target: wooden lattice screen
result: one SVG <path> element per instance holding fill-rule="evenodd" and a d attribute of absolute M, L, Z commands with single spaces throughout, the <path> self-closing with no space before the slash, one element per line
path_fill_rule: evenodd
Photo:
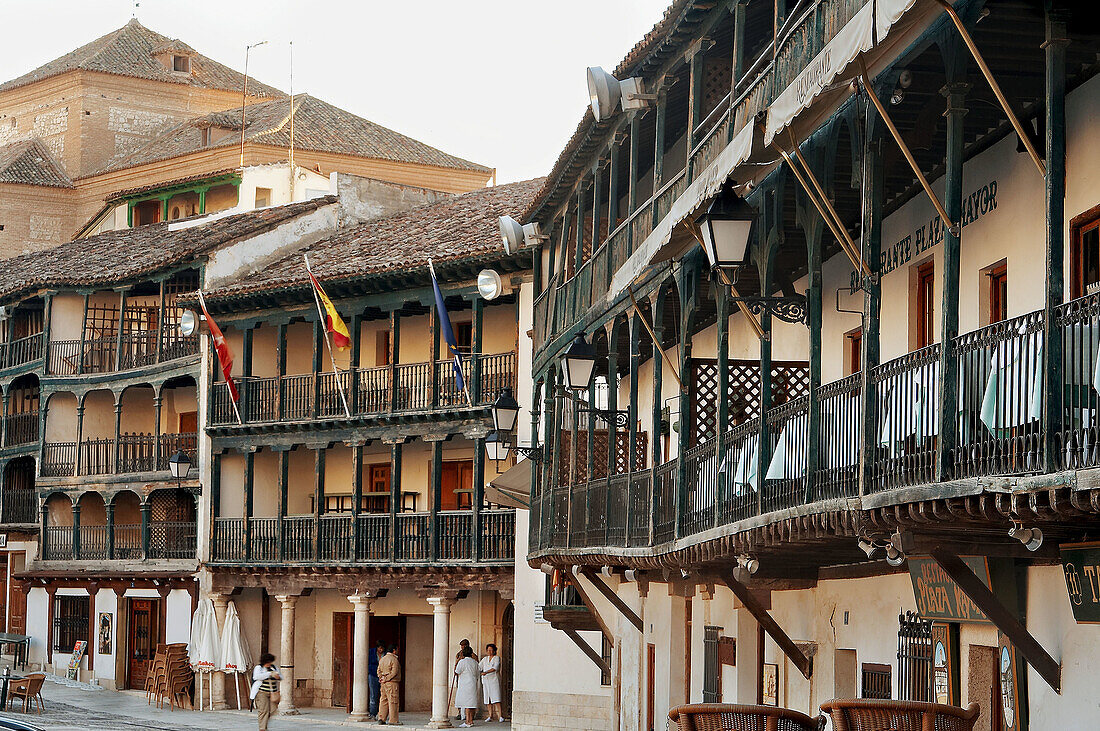
<path fill-rule="evenodd" d="M 557 484 L 561 485 L 587 482 L 587 456 L 588 446 L 587 431 L 578 431 L 577 450 L 572 449 L 572 431 L 564 431 L 560 432 L 560 448 L 557 478 Z M 594 451 L 595 457 L 592 477 L 597 479 L 607 477 L 607 465 L 608 431 L 599 429 L 594 435 Z M 616 433 L 615 474 L 625 474 L 629 472 L 628 457 L 629 434 L 623 430 Z M 636 465 L 644 465 L 648 447 L 648 433 L 639 432 L 634 443 L 636 461 Z"/>
<path fill-rule="evenodd" d="M 85 337 L 90 340 L 111 336 L 116 333 L 119 319 L 119 311 L 118 306 L 89 304 L 87 308 L 85 327 Z"/>
<path fill-rule="evenodd" d="M 706 59 L 703 68 L 704 72 L 703 87 L 703 116 L 708 114 L 731 92 L 732 67 L 728 59 L 720 58 Z"/>
<path fill-rule="evenodd" d="M 690 401 L 691 414 L 689 422 L 692 426 L 691 443 L 695 444 L 715 437 L 717 425 L 718 393 L 718 369 L 716 359 L 693 358 L 691 362 Z M 758 361 L 744 360 L 730 360 L 727 394 L 730 428 L 760 415 L 760 367 Z M 808 363 L 800 361 L 773 361 L 771 374 L 773 407 L 808 394 L 809 390 Z"/>

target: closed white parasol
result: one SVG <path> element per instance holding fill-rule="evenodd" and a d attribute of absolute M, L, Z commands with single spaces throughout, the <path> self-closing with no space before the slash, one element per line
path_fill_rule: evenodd
<path fill-rule="evenodd" d="M 242 709 L 242 701 L 238 674 L 242 674 L 248 671 L 250 663 L 250 656 L 247 645 L 241 633 L 240 619 L 234 602 L 230 601 L 228 605 L 227 613 L 221 636 L 220 650 L 221 658 L 221 669 L 228 674 L 232 674 L 237 697 L 238 709 Z"/>
<path fill-rule="evenodd" d="M 198 675 L 196 682 L 199 692 L 199 707 L 202 708 L 202 674 L 222 669 L 220 661 L 220 639 L 218 634 L 217 621 L 213 605 L 209 598 L 205 598 L 200 601 L 193 619 L 191 640 L 189 644 L 189 658 L 192 668 Z"/>

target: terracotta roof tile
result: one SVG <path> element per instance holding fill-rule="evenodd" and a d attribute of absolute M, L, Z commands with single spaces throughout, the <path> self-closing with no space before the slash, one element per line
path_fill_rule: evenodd
<path fill-rule="evenodd" d="M 171 231 L 167 222 L 108 232 L 70 242 L 54 248 L 5 260 L 0 273 L 0 298 L 11 300 L 37 289 L 53 287 L 105 287 L 127 282 L 167 267 L 187 261 L 237 239 L 256 234 L 335 201 L 332 195 L 306 201 L 227 216 L 206 224 Z"/>
<path fill-rule="evenodd" d="M 491 168 L 450 155 L 435 148 L 341 109 L 310 95 L 295 95 L 294 141 L 296 149 L 318 151 L 489 173 Z M 213 126 L 238 131 L 237 135 L 228 135 L 206 147 L 214 148 L 240 145 L 240 109 L 232 111 L 214 112 L 176 125 L 131 153 L 108 164 L 100 173 L 131 167 L 182 155 L 202 149 L 202 128 Z M 246 140 L 258 144 L 286 147 L 290 145 L 289 100 L 285 98 L 249 105 L 246 114 Z"/>
<path fill-rule="evenodd" d="M 135 18 L 124 26 L 41 66 L 15 79 L 0 84 L 0 91 L 16 88 L 73 70 L 85 70 L 221 90 L 240 91 L 243 79 L 243 74 L 198 53 L 181 41 L 169 38 L 144 27 Z M 187 53 L 191 59 L 191 72 L 187 74 L 171 71 L 154 57 L 160 51 Z M 249 89 L 255 96 L 283 96 L 281 91 L 250 78 Z"/>
<path fill-rule="evenodd" d="M 0 183 L 11 183 L 40 186 L 70 188 L 75 186 L 64 170 L 61 164 L 37 137 L 10 143 L 0 148 Z"/>
<path fill-rule="evenodd" d="M 544 178 L 525 181 L 481 189 L 347 228 L 304 249 L 309 255 L 314 274 L 322 281 L 348 281 L 367 275 L 426 267 L 429 257 L 437 264 L 501 252 L 498 218 L 503 215 L 518 216 L 543 184 Z M 204 293 L 208 300 L 245 296 L 257 292 L 303 289 L 308 285 L 300 251 L 268 266 L 262 271 L 223 288 Z"/>

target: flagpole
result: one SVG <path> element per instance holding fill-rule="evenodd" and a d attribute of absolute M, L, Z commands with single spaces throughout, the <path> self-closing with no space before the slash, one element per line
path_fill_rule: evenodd
<path fill-rule="evenodd" d="M 230 402 L 231 402 L 235 415 L 239 425 L 243 425 L 243 421 L 240 415 L 237 403 L 232 394 L 232 390 L 230 389 L 228 379 L 225 383 Z M 217 353 L 217 346 L 212 334 L 208 329 L 207 333 L 213 346 L 215 356 L 218 360 L 220 366 L 220 357 Z M 204 313 L 207 313 L 204 297 L 200 289 L 198 295 Z"/>
<path fill-rule="evenodd" d="M 332 367 L 346 417 L 350 419 L 351 415 L 340 374 L 334 357 L 333 348 L 328 329 L 325 323 L 325 314 L 318 295 L 316 286 L 311 281 L 311 290 L 313 294 L 318 311 L 323 332 Z M 303 252 L 303 255 L 308 273 L 312 276 L 312 271 L 309 262 L 307 254 Z"/>
<path fill-rule="evenodd" d="M 458 359 L 458 370 L 461 375 L 465 395 L 467 396 L 468 406 L 473 407 L 472 398 L 469 390 L 469 386 L 462 365 L 461 356 L 456 350 L 452 355 L 452 363 L 456 356 Z M 438 288 L 438 281 L 431 258 L 429 256 L 428 263 L 432 279 L 436 288 Z M 444 313 L 437 312 L 437 319 L 442 319 Z M 440 296 L 442 299 L 442 292 L 440 288 Z M 437 355 L 433 353 L 433 358 Z M 450 348 L 449 342 L 447 347 Z"/>

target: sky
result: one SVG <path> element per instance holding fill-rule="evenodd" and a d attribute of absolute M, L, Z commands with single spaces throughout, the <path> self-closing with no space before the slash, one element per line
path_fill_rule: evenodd
<path fill-rule="evenodd" d="M 151 30 L 182 40 L 203 54 L 242 71 L 246 45 L 266 40 L 269 44 L 251 50 L 248 75 L 284 90 L 290 89 L 290 53 L 293 40 L 294 88 L 456 155 L 497 169 L 498 183 L 522 180 L 547 174 L 588 106 L 585 67 L 602 66 L 610 72 L 661 17 L 670 0 L 423 0 L 416 2 L 385 0 L 282 0 L 181 3 L 176 0 L 140 0 L 136 17 Z M 11 79 L 125 24 L 135 12 L 133 0 L 0 0 L 0 24 L 5 30 L 0 60 L 0 80 Z"/>

